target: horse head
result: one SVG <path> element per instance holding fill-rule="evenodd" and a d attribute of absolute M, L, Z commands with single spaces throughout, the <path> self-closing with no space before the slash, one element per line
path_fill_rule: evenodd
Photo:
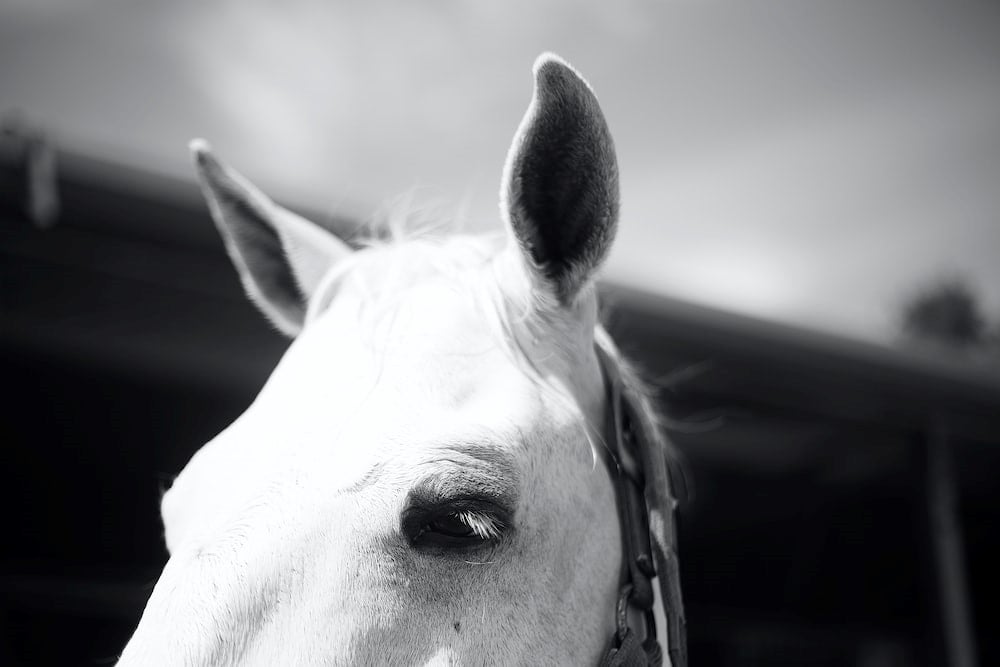
<path fill-rule="evenodd" d="M 198 451 L 162 498 L 162 514 L 170 556 L 120 664 L 594 664 L 606 653 L 620 596 L 623 550 L 615 484 L 604 458 L 609 401 L 601 353 L 618 358 L 598 321 L 594 277 L 612 245 L 618 218 L 618 174 L 612 139 L 596 98 L 587 83 L 561 59 L 545 54 L 534 64 L 534 95 L 510 149 L 502 176 L 501 207 L 506 232 L 497 236 L 408 237 L 354 248 L 323 227 L 280 207 L 215 157 L 205 142 L 192 143 L 196 168 L 212 214 L 247 294 L 276 327 L 294 340 L 246 413 Z"/>

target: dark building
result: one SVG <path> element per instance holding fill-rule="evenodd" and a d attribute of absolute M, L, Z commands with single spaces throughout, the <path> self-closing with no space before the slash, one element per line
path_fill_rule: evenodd
<path fill-rule="evenodd" d="M 1000 664 L 994 629 L 1000 626 L 989 569 L 1000 560 L 1000 485 L 1000 377 L 983 369 L 760 322 L 605 285 L 610 330 L 660 387 L 671 431 L 686 464 L 691 496 L 681 511 L 681 560 L 692 665 L 793 665 L 922 666 Z M 165 558 L 158 512 L 159 495 L 196 449 L 231 422 L 250 402 L 287 344 L 247 303 L 194 185 L 160 179 L 85 159 L 62 155 L 55 186 L 61 214 L 48 230 L 33 224 L 25 198 L 32 177 L 23 170 L 23 153 L 8 151 L 2 176 L 4 205 L 0 228 L 0 380 L 4 398 L 0 434 L 4 462 L 0 501 L 7 511 L 0 565 L 0 664 L 111 664 L 130 635 Z"/>

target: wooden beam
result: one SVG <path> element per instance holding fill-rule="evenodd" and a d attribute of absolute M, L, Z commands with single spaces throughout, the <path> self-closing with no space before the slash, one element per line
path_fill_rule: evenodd
<path fill-rule="evenodd" d="M 949 667 L 977 667 L 977 658 L 969 600 L 958 497 L 958 488 L 953 468 L 951 447 L 956 443 L 950 437 L 946 416 L 936 415 L 924 434 L 924 459 L 922 467 L 925 505 L 938 614 L 944 656 Z"/>

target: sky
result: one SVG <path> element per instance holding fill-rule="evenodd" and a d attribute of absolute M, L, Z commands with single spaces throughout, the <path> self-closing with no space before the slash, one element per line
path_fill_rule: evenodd
<path fill-rule="evenodd" d="M 192 137 L 206 137 L 221 156 L 282 201 L 320 211 L 369 217 L 405 193 L 468 218 L 470 229 L 498 228 L 497 196 L 503 158 L 531 95 L 531 64 L 542 51 L 558 52 L 586 76 L 599 96 L 618 148 L 622 201 L 619 237 L 604 273 L 611 280 L 679 299 L 875 342 L 895 341 L 901 302 L 941 278 L 966 277 L 995 323 L 1000 320 L 1000 6 L 993 2 L 901 0 L 662 0 L 658 2 L 585 0 L 435 1 L 233 0 L 1 0 L 0 5 L 0 112 L 17 108 L 71 150 L 194 181 L 185 146 Z"/>

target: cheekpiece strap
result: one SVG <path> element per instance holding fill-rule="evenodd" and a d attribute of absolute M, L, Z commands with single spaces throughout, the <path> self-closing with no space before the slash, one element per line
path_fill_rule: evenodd
<path fill-rule="evenodd" d="M 623 396 L 623 381 L 618 367 L 598 344 L 596 350 L 604 372 L 610 396 L 606 441 L 610 472 L 615 486 L 623 542 L 622 587 L 616 607 L 616 632 L 611 646 L 601 662 L 602 667 L 634 666 L 659 667 L 663 664 L 663 651 L 657 640 L 653 608 L 655 601 L 653 581 L 658 575 L 665 618 L 669 654 L 672 667 L 687 667 L 685 623 L 676 549 L 676 528 L 673 514 L 674 500 L 664 452 L 648 442 L 640 416 L 633 413 L 635 406 Z M 643 626 L 641 634 L 630 626 L 630 609 L 633 617 L 641 617 Z"/>

